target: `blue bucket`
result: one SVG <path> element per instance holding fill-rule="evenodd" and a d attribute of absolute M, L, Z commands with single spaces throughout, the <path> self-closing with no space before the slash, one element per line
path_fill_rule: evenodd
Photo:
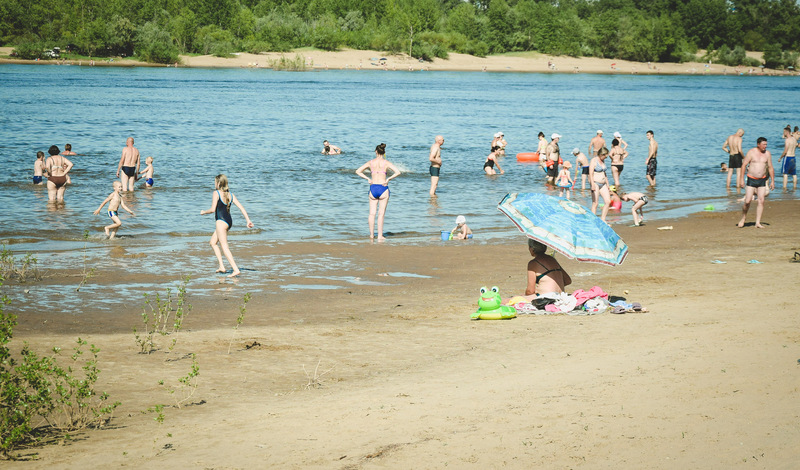
<path fill-rule="evenodd" d="M 448 241 L 450 238 L 451 231 L 450 233 L 450 231 L 442 230 L 441 233 L 441 239 L 444 241 Z"/>

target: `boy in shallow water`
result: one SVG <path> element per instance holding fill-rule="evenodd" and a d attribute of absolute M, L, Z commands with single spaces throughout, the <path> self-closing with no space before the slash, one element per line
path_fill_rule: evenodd
<path fill-rule="evenodd" d="M 37 151 L 37 159 L 34 164 L 34 169 L 33 184 L 38 185 L 43 184 L 43 178 L 46 172 L 44 165 L 44 161 L 45 154 L 41 151 Z"/>
<path fill-rule="evenodd" d="M 122 185 L 120 181 L 114 181 L 113 186 L 113 191 L 102 203 L 94 213 L 95 215 L 99 214 L 102 208 L 108 203 L 108 217 L 112 220 L 112 224 L 105 227 L 104 228 L 106 235 L 111 239 L 115 238 L 118 228 L 122 225 L 118 215 L 118 210 L 120 206 L 134 217 L 136 214 L 127 207 L 121 197 Z"/>
<path fill-rule="evenodd" d="M 145 186 L 148 188 L 152 187 L 154 183 L 153 177 L 154 173 L 153 162 L 153 156 L 148 156 L 145 161 L 147 167 L 139 173 L 140 178 L 145 178 Z"/>

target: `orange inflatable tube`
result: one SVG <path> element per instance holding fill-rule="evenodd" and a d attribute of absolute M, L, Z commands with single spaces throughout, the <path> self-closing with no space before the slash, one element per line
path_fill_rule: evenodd
<path fill-rule="evenodd" d="M 539 160 L 539 152 L 527 152 L 523 153 L 518 153 L 516 156 L 518 161 L 523 162 L 538 162 Z"/>

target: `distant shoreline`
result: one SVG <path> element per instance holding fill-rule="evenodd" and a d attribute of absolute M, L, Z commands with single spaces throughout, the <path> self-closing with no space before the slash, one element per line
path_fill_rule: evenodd
<path fill-rule="evenodd" d="M 588 57 L 551 56 L 535 53 L 514 53 L 492 56 L 478 57 L 450 52 L 449 59 L 436 59 L 431 62 L 421 62 L 404 54 L 388 55 L 378 51 L 346 49 L 334 52 L 301 49 L 290 53 L 273 52 L 260 54 L 240 53 L 230 58 L 222 58 L 209 55 L 195 56 L 182 55 L 178 67 L 199 68 L 257 68 L 269 69 L 269 63 L 283 56 L 292 59 L 298 55 L 304 57 L 308 71 L 325 70 L 356 70 L 480 72 L 553 73 L 580 73 L 618 75 L 750 75 L 797 76 L 799 72 L 747 67 L 731 67 L 718 64 L 705 64 L 697 62 L 677 63 L 646 63 Z M 134 67 L 171 67 L 175 65 L 155 64 L 128 59 L 112 58 L 95 59 L 95 66 Z M 0 64 L 73 65 L 89 66 L 89 60 L 28 60 L 0 58 Z M 0 46 L 0 55 L 9 55 L 14 48 Z M 751 57 L 760 58 L 761 53 L 749 53 Z"/>

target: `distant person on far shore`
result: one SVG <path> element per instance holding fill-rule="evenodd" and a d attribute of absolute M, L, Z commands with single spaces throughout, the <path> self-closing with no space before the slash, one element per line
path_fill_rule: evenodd
<path fill-rule="evenodd" d="M 783 179 L 783 190 L 787 189 L 788 176 L 792 176 L 793 182 L 793 189 L 797 190 L 797 183 L 796 166 L 795 151 L 798 146 L 798 142 L 791 132 L 791 129 L 788 125 L 784 130 L 783 136 L 785 140 L 785 146 L 783 152 L 779 158 L 779 162 Z"/>
<path fill-rule="evenodd" d="M 745 193 L 742 211 L 742 217 L 737 226 L 743 228 L 749 208 L 755 193 L 758 200 L 755 224 L 756 228 L 763 228 L 761 221 L 763 211 L 764 199 L 767 192 L 767 183 L 768 179 L 770 189 L 774 190 L 774 169 L 771 160 L 771 154 L 767 149 L 767 139 L 763 137 L 759 137 L 755 148 L 749 150 L 743 160 L 742 166 L 747 169 L 747 181 L 746 186 L 744 186 L 741 175 L 736 185 L 745 187 Z"/>
<path fill-rule="evenodd" d="M 45 162 L 44 158 L 45 154 L 41 151 L 37 151 L 37 158 L 34 164 L 33 184 L 37 185 L 41 185 L 43 182 L 43 177 L 46 176 L 46 171 L 44 167 Z"/>
<path fill-rule="evenodd" d="M 140 155 L 138 150 L 133 146 L 134 142 L 133 137 L 129 137 L 126 141 L 126 147 L 123 148 L 121 157 L 116 174 L 121 180 L 123 191 L 134 191 L 134 186 L 140 166 Z M 120 171 L 122 171 L 122 176 L 120 176 Z"/>
<path fill-rule="evenodd" d="M 643 219 L 643 215 L 642 208 L 649 202 L 647 196 L 640 192 L 631 192 L 629 193 L 624 193 L 620 195 L 620 200 L 627 202 L 633 202 L 632 213 L 635 226 L 641 226 Z"/>
<path fill-rule="evenodd" d="M 429 154 L 429 163 L 430 161 L 429 171 L 431 179 L 431 184 L 429 194 L 431 197 L 436 196 L 436 191 L 438 184 L 440 173 L 440 169 L 442 165 L 441 153 L 441 149 L 444 142 L 444 137 L 440 135 L 436 135 L 434 144 L 431 146 Z"/>
<path fill-rule="evenodd" d="M 593 214 L 596 214 L 597 207 L 599 202 L 599 198 L 602 197 L 604 201 L 604 205 L 602 209 L 601 219 L 605 221 L 611 204 L 611 200 L 609 190 L 609 182 L 607 176 L 607 168 L 605 163 L 605 159 L 609 153 L 607 148 L 603 147 L 598 150 L 598 154 L 590 161 L 589 168 L 590 173 L 589 177 L 592 193 L 592 199 L 591 210 Z"/>
<path fill-rule="evenodd" d="M 499 147 L 495 146 L 491 148 L 490 154 L 487 157 L 483 166 L 484 171 L 488 175 L 496 175 L 497 171 L 493 168 L 497 165 L 497 170 L 499 170 L 500 174 L 504 174 L 504 170 L 500 167 L 497 156 L 497 152 L 499 149 Z"/>
<path fill-rule="evenodd" d="M 94 215 L 98 215 L 107 202 L 109 204 L 107 213 L 113 224 L 104 227 L 105 234 L 110 239 L 114 239 L 119 228 L 122 224 L 118 214 L 118 211 L 120 206 L 130 214 L 135 217 L 135 213 L 127 207 L 121 196 L 122 184 L 118 181 L 114 181 L 112 185 L 113 189 L 112 193 L 102 202 L 98 209 L 94 211 Z"/>
<path fill-rule="evenodd" d="M 730 187 L 733 170 L 736 170 L 736 186 L 737 192 L 741 187 L 739 183 L 743 181 L 742 176 L 742 164 L 743 160 L 742 145 L 742 138 L 745 132 L 741 127 L 736 133 L 729 136 L 723 144 L 722 149 L 729 154 L 728 170 L 727 177 L 726 188 Z"/>
<path fill-rule="evenodd" d="M 619 142 L 623 150 L 627 150 L 628 144 L 623 139 L 620 132 L 616 131 L 618 132 L 614 132 L 614 136 Z"/>
<path fill-rule="evenodd" d="M 45 162 L 44 166 L 45 170 L 49 175 L 47 184 L 49 201 L 56 201 L 63 202 L 66 185 L 68 181 L 68 172 L 73 168 L 73 163 L 61 154 L 57 146 L 53 145 L 48 150 L 49 156 Z"/>
<path fill-rule="evenodd" d="M 549 183 L 553 184 L 559 173 L 559 164 L 561 163 L 560 150 L 558 143 L 562 136 L 554 132 L 551 136 L 551 140 L 546 149 L 546 154 L 547 180 Z"/>
<path fill-rule="evenodd" d="M 648 130 L 646 134 L 647 139 L 649 140 L 648 155 L 645 162 L 646 166 L 646 176 L 650 186 L 655 186 L 656 184 L 657 161 L 658 143 L 654 138 L 654 134 L 652 130 Z"/>
<path fill-rule="evenodd" d="M 369 199 L 369 218 L 368 222 L 370 233 L 370 239 L 374 239 L 375 218 L 377 213 L 378 242 L 385 240 L 383 233 L 384 218 L 389 199 L 390 193 L 388 186 L 388 182 L 401 174 L 400 170 L 393 164 L 387 160 L 385 154 L 386 144 L 382 143 L 375 148 L 375 158 L 367 162 L 356 170 L 356 174 L 360 177 L 366 179 L 370 184 L 368 195 Z M 363 173 L 367 168 L 371 169 L 369 178 Z M 387 170 L 391 170 L 393 174 L 387 178 Z"/>
<path fill-rule="evenodd" d="M 148 188 L 152 187 L 154 183 L 153 176 L 154 176 L 153 157 L 151 156 L 147 156 L 145 161 L 146 163 L 146 168 L 139 173 L 140 177 L 145 179 L 145 186 Z"/>
<path fill-rule="evenodd" d="M 574 180 L 577 181 L 578 175 L 580 171 L 582 184 L 580 189 L 585 189 L 586 180 L 589 174 L 589 162 L 585 154 L 583 154 L 576 146 L 572 152 L 575 157 L 576 155 L 576 161 L 575 165 L 576 167 Z"/>
<path fill-rule="evenodd" d="M 602 136 L 603 136 L 603 131 L 597 129 L 596 136 L 591 139 L 590 144 L 588 150 L 588 158 L 593 158 L 597 156 L 598 149 L 605 147 L 606 143 Z"/>
<path fill-rule="evenodd" d="M 620 186 L 620 176 L 624 168 L 624 161 L 628 156 L 628 152 L 621 147 L 619 139 L 615 138 L 612 141 L 612 147 L 609 153 L 611 160 L 612 173 L 615 186 Z"/>
<path fill-rule="evenodd" d="M 329 143 L 329 141 L 325 140 L 323 142 L 323 149 L 321 153 L 325 155 L 337 155 L 342 153 L 341 148 L 338 147 Z"/>
<path fill-rule="evenodd" d="M 230 190 L 228 180 L 226 174 L 220 174 L 215 177 L 215 190 L 212 194 L 212 202 L 211 207 L 207 210 L 201 210 L 200 215 L 215 213 L 215 230 L 210 239 L 210 243 L 218 261 L 219 266 L 216 273 L 225 273 L 227 271 L 223 263 L 222 254 L 223 252 L 231 267 L 233 272 L 227 277 L 234 277 L 240 275 L 240 270 L 236 264 L 229 247 L 228 240 L 228 233 L 233 224 L 230 211 L 231 205 L 236 205 L 242 213 L 246 220 L 248 229 L 254 226 L 246 211 L 242 205 Z"/>

